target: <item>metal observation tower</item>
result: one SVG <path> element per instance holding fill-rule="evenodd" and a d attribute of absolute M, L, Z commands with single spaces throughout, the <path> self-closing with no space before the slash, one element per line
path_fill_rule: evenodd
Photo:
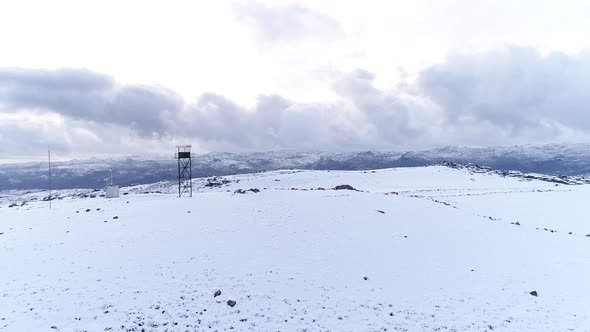
<path fill-rule="evenodd" d="M 192 145 L 176 145 L 177 151 L 174 158 L 178 160 L 178 189 L 179 197 L 188 192 L 190 198 L 192 195 L 192 159 L 194 158 L 191 152 Z"/>

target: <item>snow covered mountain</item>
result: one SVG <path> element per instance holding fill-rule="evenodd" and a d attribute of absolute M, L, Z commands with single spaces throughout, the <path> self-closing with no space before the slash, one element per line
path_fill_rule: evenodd
<path fill-rule="evenodd" d="M 376 151 L 331 153 L 323 152 L 294 152 L 290 151 L 247 153 L 212 153 L 198 156 L 194 161 L 193 172 L 195 177 L 238 174 L 285 169 L 328 170 L 360 170 L 433 165 L 441 162 L 470 163 L 482 165 L 496 169 L 559 175 L 590 175 L 590 145 L 555 145 L 480 148 L 460 147 L 449 147 L 424 151 L 402 152 L 380 152 Z M 121 185 L 142 184 L 175 179 L 177 170 L 175 160 L 169 157 L 149 159 L 138 157 L 124 157 L 126 158 L 77 160 L 54 163 L 54 187 L 59 188 L 102 188 L 109 173 L 108 169 L 113 168 L 115 182 Z M 0 165 L 0 190 L 47 188 L 47 163 L 29 163 Z"/>
<path fill-rule="evenodd" d="M 571 185 L 481 171 L 476 168 L 433 166 L 362 171 L 275 171 L 195 180 L 195 196 L 178 198 L 172 181 L 123 188 L 121 198 L 107 199 L 90 190 L 61 190 L 50 211 L 38 192 L 20 193 L 0 199 L 0 330 L 5 331 L 590 331 L 590 226 L 585 211 L 590 184 Z"/>

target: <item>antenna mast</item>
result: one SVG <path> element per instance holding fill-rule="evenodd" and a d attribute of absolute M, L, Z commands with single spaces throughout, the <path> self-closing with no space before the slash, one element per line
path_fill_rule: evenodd
<path fill-rule="evenodd" d="M 51 210 L 52 193 L 51 170 L 51 160 L 50 149 L 48 146 L 48 166 L 49 184 L 49 207 Z"/>

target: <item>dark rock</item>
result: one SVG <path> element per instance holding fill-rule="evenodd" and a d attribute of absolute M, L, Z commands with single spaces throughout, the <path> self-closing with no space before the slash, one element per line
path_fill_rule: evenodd
<path fill-rule="evenodd" d="M 260 191 L 260 190 L 256 188 L 252 188 L 247 190 L 241 189 L 236 189 L 238 190 L 234 191 L 234 194 L 246 194 L 248 191 L 254 193 L 259 193 Z"/>
<path fill-rule="evenodd" d="M 364 280 L 368 280 L 368 277 L 364 276 L 366 277 L 363 277 Z"/>
<path fill-rule="evenodd" d="M 220 296 L 221 295 L 221 291 L 220 290 L 216 290 L 214 293 L 214 297 Z"/>
<path fill-rule="evenodd" d="M 520 223 L 518 222 L 516 222 L 515 225 L 520 226 Z"/>
<path fill-rule="evenodd" d="M 533 296 L 537 297 L 538 295 L 537 291 L 531 291 L 529 294 Z"/>
<path fill-rule="evenodd" d="M 10 208 L 18 206 L 17 204 L 13 203 L 8 206 Z"/>
<path fill-rule="evenodd" d="M 230 300 L 228 300 L 227 303 L 230 307 L 234 307 L 236 305 L 236 301 Z"/>
<path fill-rule="evenodd" d="M 338 185 L 333 189 L 338 190 L 356 190 L 355 188 L 349 185 L 345 184 L 346 185 Z"/>
<path fill-rule="evenodd" d="M 51 329 L 57 329 L 57 326 L 51 326 Z"/>
<path fill-rule="evenodd" d="M 120 217 L 117 216 L 115 216 L 111 219 L 118 219 Z"/>
<path fill-rule="evenodd" d="M 100 211 L 101 209 L 102 208 L 97 208 L 96 211 Z"/>
<path fill-rule="evenodd" d="M 382 214 L 385 214 L 385 212 L 381 210 L 378 210 L 376 211 Z"/>
<path fill-rule="evenodd" d="M 86 209 L 85 212 L 90 212 L 91 210 L 90 209 Z"/>
<path fill-rule="evenodd" d="M 590 234 L 586 234 L 586 237 L 590 237 Z"/>

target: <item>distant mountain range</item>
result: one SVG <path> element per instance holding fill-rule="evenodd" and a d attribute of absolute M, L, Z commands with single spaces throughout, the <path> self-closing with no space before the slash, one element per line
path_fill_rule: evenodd
<path fill-rule="evenodd" d="M 445 162 L 477 164 L 499 170 L 513 170 L 528 173 L 574 176 L 590 176 L 590 144 L 552 144 L 550 145 L 530 145 L 507 147 L 488 147 L 484 148 L 462 147 L 446 147 L 432 150 L 401 152 L 368 151 L 362 152 L 304 152 L 282 151 L 247 153 L 211 153 L 197 156 L 193 161 L 193 177 L 201 177 L 248 173 L 284 169 L 354 170 L 425 166 Z M 156 158 L 148 159 L 132 156 L 123 158 L 74 160 L 52 163 L 53 187 L 57 189 L 80 188 L 103 188 L 112 168 L 114 183 L 121 185 L 143 184 L 176 179 L 177 165 L 173 158 Z M 48 188 L 47 163 L 0 164 L 0 190 Z"/>

